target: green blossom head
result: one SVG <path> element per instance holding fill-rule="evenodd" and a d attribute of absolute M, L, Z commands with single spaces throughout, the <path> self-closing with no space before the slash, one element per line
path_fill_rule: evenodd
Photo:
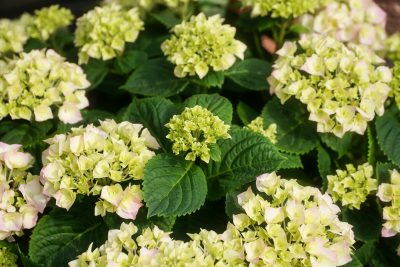
<path fill-rule="evenodd" d="M 322 35 L 312 34 L 310 35 L 303 35 L 297 43 L 287 41 L 277 53 L 279 57 L 273 66 L 273 72 L 268 79 L 271 93 L 275 93 L 282 103 L 292 96 L 304 103 L 310 113 L 309 120 L 317 122 L 317 131 L 322 132 L 330 132 L 341 138 L 347 132 L 355 132 L 362 135 L 365 131 L 368 122 L 373 120 L 376 114 L 380 116 L 384 113 L 384 104 L 390 92 L 390 83 L 392 79 L 392 70 L 385 66 L 379 66 L 385 62 L 367 47 L 351 44 L 347 46 L 333 38 Z"/>
<path fill-rule="evenodd" d="M 230 126 L 225 124 L 218 116 L 213 115 L 213 113 L 202 107 L 197 105 L 191 108 L 187 108 L 179 115 L 174 115 L 166 126 L 170 130 L 166 137 L 173 142 L 172 148 L 174 153 L 178 154 L 181 152 L 187 152 L 185 159 L 193 161 L 198 157 L 202 160 L 208 163 L 210 159 L 210 145 L 216 143 L 218 139 L 225 139 L 230 138 L 228 131 Z"/>
<path fill-rule="evenodd" d="M 258 16 L 265 16 L 270 14 L 273 17 L 281 17 L 286 18 L 293 17 L 297 17 L 306 13 L 311 13 L 317 10 L 327 4 L 331 0 L 240 0 L 244 6 L 247 6 L 252 8 L 251 14 L 253 17 Z"/>
<path fill-rule="evenodd" d="M 269 140 L 270 140 L 271 143 L 275 144 L 277 141 L 277 125 L 274 123 L 269 125 L 268 128 L 265 129 L 263 121 L 263 118 L 259 116 L 252 121 L 246 127 L 252 130 L 252 131 L 260 133 Z"/>
<path fill-rule="evenodd" d="M 368 195 L 372 192 L 377 190 L 377 179 L 372 178 L 373 174 L 373 167 L 367 163 L 357 167 L 357 169 L 351 164 L 346 165 L 346 170 L 336 170 L 336 175 L 327 175 L 328 183 L 328 187 L 327 191 L 332 197 L 335 202 L 340 201 L 343 206 L 347 206 L 351 209 L 360 209 L 361 204 L 366 201 Z"/>
<path fill-rule="evenodd" d="M 390 183 L 383 183 L 379 185 L 377 195 L 382 202 L 389 203 L 383 209 L 383 218 L 385 221 L 381 233 L 383 237 L 390 237 L 394 236 L 400 232 L 400 173 L 396 170 L 391 170 Z"/>
<path fill-rule="evenodd" d="M 84 15 L 77 20 L 77 28 L 75 34 L 75 44 L 79 49 L 79 63 L 87 63 L 89 58 L 93 58 L 107 60 L 114 58 L 124 52 L 126 42 L 134 42 L 137 38 L 144 25 L 143 21 L 140 19 L 138 9 L 134 8 L 125 11 L 120 5 L 114 4 L 104 6 L 95 8 Z"/>
<path fill-rule="evenodd" d="M 141 188 L 137 181 L 142 179 L 144 166 L 155 154 L 151 149 L 158 149 L 158 143 L 142 125 L 125 122 L 117 123 L 112 120 L 100 121 L 100 126 L 96 127 L 91 124 L 85 127 L 73 128 L 70 133 L 57 135 L 45 141 L 51 146 L 43 153 L 43 168 L 41 172 L 41 180 L 44 186 L 44 194 L 55 198 L 57 206 L 68 209 L 73 205 L 77 194 L 88 195 L 100 195 L 100 200 L 96 203 L 95 214 L 104 216 L 108 212 L 113 212 L 126 219 L 135 219 L 138 211 L 142 204 L 142 193 Z M 122 188 L 121 182 L 129 182 L 128 187 Z"/>
<path fill-rule="evenodd" d="M 26 31 L 26 27 L 24 23 L 20 19 L 18 20 L 0 19 L 0 58 L 7 53 L 17 53 L 23 51 L 23 46 L 29 37 Z"/>
<path fill-rule="evenodd" d="M 0 78 L 0 118 L 10 115 L 12 119 L 20 119 L 40 121 L 45 121 L 54 117 L 54 112 L 58 111 L 58 118 L 65 123 L 76 123 L 82 119 L 80 110 L 88 106 L 89 104 L 84 91 L 90 84 L 80 66 L 68 62 L 53 50 L 33 50 L 28 53 L 22 53 L 16 58 L 12 60 L 1 70 L 2 74 Z"/>
<path fill-rule="evenodd" d="M 9 267 L 16 267 L 18 266 L 16 262 L 17 262 L 18 256 L 13 253 L 6 247 L 1 247 L 0 250 L 0 266 Z"/>
<path fill-rule="evenodd" d="M 243 59 L 246 46 L 241 42 L 234 39 L 236 29 L 228 25 L 222 25 L 224 19 L 217 15 L 212 16 L 208 18 L 202 13 L 196 16 L 192 16 L 189 20 L 175 26 L 172 30 L 172 36 L 162 44 L 161 49 L 167 57 L 169 61 L 176 65 L 174 71 L 176 77 L 181 77 L 198 75 L 202 79 L 207 74 L 209 70 L 220 71 L 230 68 L 236 60 L 236 57 Z"/>
<path fill-rule="evenodd" d="M 375 51 L 383 49 L 386 37 L 385 24 L 386 26 L 386 13 L 372 0 L 340 0 L 330 2 L 326 7 L 318 12 L 315 16 L 309 15 L 304 15 L 301 19 L 303 25 L 311 30 L 312 32 L 333 37 L 342 42 L 366 45 Z"/>
<path fill-rule="evenodd" d="M 27 31 L 30 37 L 36 38 L 44 41 L 48 40 L 51 35 L 59 29 L 67 26 L 73 21 L 74 17 L 70 10 L 65 8 L 60 7 L 57 5 L 52 5 L 52 6 L 35 11 L 35 15 L 31 17 L 31 21 L 27 27 Z"/>
<path fill-rule="evenodd" d="M 393 61 L 400 61 L 400 33 L 395 33 L 388 38 L 386 39 L 385 46 L 386 57 Z"/>

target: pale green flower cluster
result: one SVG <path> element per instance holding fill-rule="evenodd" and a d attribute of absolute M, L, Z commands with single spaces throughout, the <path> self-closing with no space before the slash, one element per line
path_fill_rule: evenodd
<path fill-rule="evenodd" d="M 45 41 L 49 39 L 51 35 L 61 28 L 67 27 L 73 21 L 74 17 L 70 10 L 56 5 L 52 5 L 52 6 L 40 9 L 35 11 L 35 15 L 31 17 L 31 22 L 27 26 L 27 31 L 30 37 L 36 38 Z"/>
<path fill-rule="evenodd" d="M 141 10 L 148 11 L 152 10 L 155 5 L 156 5 L 158 1 L 156 0 L 104 0 L 103 3 L 103 4 L 108 5 L 113 4 L 117 4 L 126 9 L 128 9 L 136 7 L 140 9 Z"/>
<path fill-rule="evenodd" d="M 217 15 L 212 16 L 208 18 L 201 12 L 199 15 L 191 17 L 189 21 L 185 21 L 175 26 L 172 30 L 172 36 L 167 40 L 162 43 L 161 49 L 168 58 L 169 61 L 176 65 L 173 73 L 178 77 L 193 76 L 197 74 L 201 79 L 209 72 L 210 68 L 216 71 L 220 71 L 228 69 L 235 63 L 237 57 L 243 60 L 246 47 L 242 42 L 234 39 L 236 29 L 228 25 L 223 25 L 224 19 Z"/>
<path fill-rule="evenodd" d="M 17 262 L 16 264 L 17 259 L 18 259 L 16 255 L 10 251 L 5 247 L 1 247 L 0 250 L 0 266 L 5 267 L 18 267 Z"/>
<path fill-rule="evenodd" d="M 189 151 L 184 159 L 194 161 L 198 156 L 202 160 L 208 163 L 210 159 L 210 145 L 216 143 L 218 139 L 225 139 L 230 138 L 228 131 L 230 126 L 225 124 L 220 118 L 205 108 L 197 105 L 191 108 L 187 108 L 179 115 L 174 115 L 166 125 L 169 130 L 169 134 L 165 137 L 173 142 L 172 150 L 176 154 Z"/>
<path fill-rule="evenodd" d="M 10 115 L 12 119 L 19 119 L 40 121 L 44 121 L 53 118 L 54 109 L 58 106 L 58 118 L 65 123 L 76 123 L 82 119 L 80 110 L 89 105 L 84 89 L 90 85 L 81 67 L 75 64 L 67 62 L 53 50 L 33 50 L 28 53 L 22 53 L 16 58 L 8 62 L 4 69 L 0 70 L 1 75 L 0 80 L 0 118 Z"/>
<path fill-rule="evenodd" d="M 346 165 L 346 170 L 336 170 L 336 175 L 327 175 L 328 187 L 327 191 L 332 197 L 335 202 L 340 201 L 343 206 L 347 206 L 351 209 L 360 209 L 360 205 L 366 201 L 368 195 L 372 192 L 377 190 L 377 179 L 372 178 L 373 174 L 373 167 L 367 163 L 364 164 L 359 166 L 358 165 L 357 169 L 351 164 Z"/>
<path fill-rule="evenodd" d="M 6 239 L 14 234 L 20 236 L 23 234 L 23 229 L 30 229 L 35 226 L 38 218 L 38 212 L 43 213 L 45 207 L 47 203 L 48 199 L 42 192 L 43 188 L 40 184 L 39 177 L 33 175 L 26 170 L 32 166 L 33 158 L 31 154 L 22 152 L 19 144 L 10 145 L 0 142 L 0 240 Z"/>
<path fill-rule="evenodd" d="M 302 24 L 311 30 L 312 32 L 330 36 L 340 41 L 365 45 L 376 51 L 381 50 L 385 47 L 385 40 L 387 36 L 385 29 L 386 21 L 386 13 L 372 0 L 338 0 L 330 3 L 322 10 L 314 16 L 310 15 L 305 15 L 301 18 Z"/>
<path fill-rule="evenodd" d="M 99 248 L 92 250 L 92 246 L 76 260 L 69 263 L 69 267 L 98 266 L 109 266 L 113 264 L 117 266 L 220 266 L 244 266 L 337 266 L 345 264 L 351 261 L 351 247 L 354 243 L 354 236 L 350 224 L 339 221 L 338 216 L 339 208 L 332 203 L 332 199 L 315 188 L 301 186 L 293 180 L 282 180 L 274 173 L 263 175 L 257 178 L 257 189 L 268 197 L 264 198 L 261 194 L 254 194 L 250 188 L 238 196 L 238 201 L 246 213 L 238 214 L 233 216 L 233 224 L 228 223 L 227 228 L 221 235 L 213 231 L 202 230 L 197 234 L 189 234 L 191 241 L 185 242 L 172 240 L 169 234 L 155 227 L 144 229 L 142 233 L 133 240 L 132 236 L 137 236 L 137 229 L 132 223 L 128 224 L 122 223 L 120 230 L 111 230 L 107 242 Z"/>
<path fill-rule="evenodd" d="M 300 186 L 295 180 L 288 180 L 282 179 L 274 173 L 257 176 L 256 185 L 258 190 L 262 193 L 267 195 L 266 199 L 260 194 L 254 194 L 251 188 L 237 196 L 238 202 L 246 212 L 242 214 L 234 215 L 233 220 L 235 226 L 240 231 L 243 238 L 246 260 L 256 266 L 338 266 L 351 262 L 351 248 L 355 241 L 351 225 L 338 219 L 340 208 L 333 203 L 331 197 L 327 194 L 322 194 L 317 188 Z"/>
<path fill-rule="evenodd" d="M 395 61 L 394 64 L 392 71 L 393 69 L 393 78 L 391 83 L 391 87 L 392 89 L 390 93 L 390 97 L 394 99 L 397 106 L 400 110 L 400 58 L 399 61 Z"/>
<path fill-rule="evenodd" d="M 371 50 L 366 47 L 352 44 L 345 45 L 331 37 L 314 34 L 302 36 L 298 43 L 288 41 L 277 53 L 279 57 L 273 66 L 273 72 L 268 79 L 271 93 L 275 93 L 283 103 L 292 96 L 304 103 L 310 113 L 309 120 L 317 122 L 317 132 L 330 132 L 341 138 L 347 132 L 355 132 L 362 135 L 365 131 L 368 122 L 373 120 L 376 114 L 380 116 L 384 113 L 384 104 L 391 90 L 390 85 L 392 78 L 392 70 L 385 66 L 378 65 L 385 62 Z"/>
<path fill-rule="evenodd" d="M 17 53 L 23 51 L 23 47 L 29 37 L 26 31 L 26 26 L 21 19 L 14 20 L 4 19 L 0 19 L 0 58 L 3 54 L 10 53 Z"/>
<path fill-rule="evenodd" d="M 133 185 L 134 181 L 142 179 L 144 166 L 155 154 L 151 149 L 158 149 L 158 143 L 142 125 L 128 122 L 117 123 L 112 120 L 100 121 L 100 126 L 96 127 L 91 124 L 85 127 L 73 128 L 70 133 L 57 135 L 45 141 L 51 146 L 43 152 L 43 168 L 41 172 L 41 180 L 44 185 L 44 194 L 56 198 L 56 205 L 63 208 L 68 209 L 72 206 L 78 194 L 89 195 L 100 195 L 100 200 L 96 203 L 95 214 L 104 216 L 107 212 L 116 212 L 120 217 L 128 219 L 135 219 L 138 210 L 142 205 L 142 192 L 139 185 Z M 124 189 L 119 184 L 126 181 L 132 183 Z"/>
<path fill-rule="evenodd" d="M 143 21 L 140 19 L 138 9 L 134 8 L 125 11 L 120 5 L 114 4 L 104 6 L 95 8 L 84 15 L 77 20 L 77 28 L 75 32 L 75 44 L 79 49 L 79 63 L 87 63 L 90 57 L 104 60 L 108 60 L 122 54 L 125 48 L 125 42 L 134 42 L 137 38 L 144 25 Z"/>
<path fill-rule="evenodd" d="M 252 131 L 260 133 L 274 144 L 277 142 L 277 136 L 276 138 L 277 132 L 277 125 L 274 123 L 269 125 L 267 129 L 265 129 L 262 117 L 259 116 L 252 121 L 246 127 L 252 130 Z"/>
<path fill-rule="evenodd" d="M 396 33 L 387 38 L 385 44 L 385 49 L 386 57 L 393 61 L 400 61 L 400 33 Z"/>
<path fill-rule="evenodd" d="M 288 18 L 293 17 L 295 18 L 306 13 L 312 13 L 324 6 L 332 0 L 240 0 L 244 6 L 250 7 L 252 8 L 251 15 L 252 17 L 261 16 L 265 16 L 270 14 L 273 17 L 279 17 Z"/>
<path fill-rule="evenodd" d="M 400 173 L 396 170 L 391 170 L 391 178 L 390 183 L 383 183 L 379 185 L 377 195 L 381 201 L 385 202 L 389 202 L 390 205 L 383 208 L 383 218 L 386 222 L 383 224 L 382 233 L 381 231 L 383 237 L 390 237 L 400 233 Z"/>

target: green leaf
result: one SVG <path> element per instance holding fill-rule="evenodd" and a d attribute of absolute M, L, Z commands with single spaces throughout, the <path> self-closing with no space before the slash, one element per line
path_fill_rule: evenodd
<path fill-rule="evenodd" d="M 385 155 L 394 163 L 398 166 L 400 166 L 400 123 L 396 117 L 389 111 L 386 111 L 384 115 L 376 119 L 376 128 L 378 144 Z"/>
<path fill-rule="evenodd" d="M 195 81 L 200 84 L 207 88 L 215 87 L 222 88 L 222 86 L 224 83 L 224 81 L 225 77 L 223 72 L 221 72 L 209 71 L 207 75 L 202 79 L 198 79 L 198 77 Z"/>
<path fill-rule="evenodd" d="M 376 175 L 378 182 L 378 184 L 385 183 L 391 183 L 390 178 L 390 170 L 396 169 L 396 167 L 394 164 L 390 163 L 382 163 L 378 162 L 376 166 Z"/>
<path fill-rule="evenodd" d="M 323 188 L 326 189 L 327 187 L 327 174 L 328 176 L 331 172 L 331 160 L 328 152 L 321 146 L 319 146 L 317 150 L 318 154 L 318 168 L 320 175 L 322 179 L 323 184 Z"/>
<path fill-rule="evenodd" d="M 240 100 L 236 108 L 237 113 L 239 117 L 243 124 L 243 125 L 247 125 L 259 115 L 258 112 L 248 105 L 241 101 Z"/>
<path fill-rule="evenodd" d="M 198 95 L 194 95 L 185 100 L 184 106 L 189 107 L 193 107 L 199 105 L 207 109 L 217 116 L 226 123 L 231 124 L 233 111 L 232 105 L 229 100 L 217 94 L 200 94 Z"/>
<path fill-rule="evenodd" d="M 100 217 L 93 216 L 93 207 L 84 210 L 81 206 L 75 205 L 68 213 L 62 209 L 55 209 L 48 215 L 43 216 L 33 230 L 29 243 L 29 255 L 31 260 L 35 263 L 44 266 L 66 266 L 68 262 L 74 259 L 80 254 L 85 251 L 89 245 L 93 242 L 95 247 L 99 246 L 106 240 L 108 229 Z"/>
<path fill-rule="evenodd" d="M 24 52 L 28 53 L 29 52 L 36 49 L 42 49 L 46 48 L 46 44 L 40 40 L 38 39 L 33 38 L 29 38 L 25 44 L 24 45 Z"/>
<path fill-rule="evenodd" d="M 266 104 L 262 112 L 262 116 L 264 121 L 264 125 L 269 125 L 273 123 L 277 123 L 277 140 L 276 147 L 286 152 L 299 154 L 303 154 L 308 152 L 315 148 L 318 144 L 318 136 L 316 133 L 315 124 L 308 120 L 308 113 L 304 108 L 303 104 L 294 99 L 287 101 L 283 106 L 276 97 Z"/>
<path fill-rule="evenodd" d="M 114 62 L 114 69 L 120 74 L 126 74 L 137 68 L 139 66 L 143 64 L 147 61 L 148 57 L 146 53 L 142 51 L 127 51 L 121 56 L 117 58 Z"/>
<path fill-rule="evenodd" d="M 363 265 L 361 261 L 354 255 L 352 255 L 352 261 L 342 266 L 345 267 L 363 267 Z"/>
<path fill-rule="evenodd" d="M 169 29 L 178 24 L 181 22 L 179 18 L 170 10 L 167 9 L 160 12 L 155 13 L 151 13 L 152 18 L 153 17 L 162 24 Z"/>
<path fill-rule="evenodd" d="M 208 164 L 201 164 L 209 183 L 209 199 L 217 199 L 225 195 L 228 191 L 237 189 L 239 187 L 250 182 L 254 181 L 257 176 L 263 173 L 281 169 L 282 168 L 293 168 L 300 167 L 301 163 L 299 157 L 295 156 L 290 156 L 280 152 L 264 137 L 261 134 L 255 133 L 249 130 L 237 127 L 232 127 L 230 134 L 232 138 L 218 141 L 218 144 L 221 150 L 221 162 L 211 162 Z"/>
<path fill-rule="evenodd" d="M 376 204 L 372 201 L 368 201 L 367 203 L 363 203 L 360 210 L 355 210 L 345 209 L 342 211 L 343 219 L 352 225 L 353 225 L 353 230 L 355 234 L 356 239 L 364 242 L 375 241 L 379 240 L 381 232 L 382 224 L 382 218 L 376 215 L 381 214 Z"/>
<path fill-rule="evenodd" d="M 167 154 L 159 154 L 151 159 L 147 164 L 144 171 L 143 183 L 144 199 L 148 208 L 148 218 L 155 215 L 162 216 L 180 216 L 191 213 L 197 210 L 204 204 L 207 193 L 207 185 L 204 173 L 201 169 L 192 162 L 186 161 L 180 157 Z"/>
<path fill-rule="evenodd" d="M 208 146 L 210 150 L 209 153 L 210 153 L 210 157 L 213 161 L 220 162 L 221 160 L 221 151 L 218 146 L 217 144 L 209 144 Z"/>
<path fill-rule="evenodd" d="M 239 204 L 237 198 L 238 194 L 242 192 L 234 191 L 230 191 L 226 193 L 225 207 L 225 211 L 227 215 L 231 218 L 232 218 L 232 216 L 236 214 L 243 213 L 243 209 Z"/>
<path fill-rule="evenodd" d="M 368 163 L 373 166 L 374 166 L 375 162 L 375 139 L 373 131 L 371 127 L 371 125 L 369 125 L 367 130 L 368 144 L 368 156 L 367 154 L 368 159 Z"/>
<path fill-rule="evenodd" d="M 337 137 L 334 135 L 330 133 L 324 133 L 320 135 L 322 142 L 324 142 L 329 148 L 338 153 L 339 157 L 339 158 L 343 156 L 349 151 L 354 135 L 353 133 L 348 132 L 341 138 Z"/>
<path fill-rule="evenodd" d="M 52 127 L 51 121 L 47 121 L 43 122 L 35 122 L 31 124 L 21 124 L 15 125 L 15 127 L 11 129 L 0 138 L 0 140 L 6 143 L 13 144 L 21 144 L 25 147 L 31 147 L 42 142 L 46 135 Z"/>
<path fill-rule="evenodd" d="M 253 58 L 251 59 L 247 59 L 238 62 L 225 72 L 225 76 L 237 84 L 247 89 L 259 91 L 264 91 L 269 89 L 269 86 L 265 78 L 271 73 L 271 65 L 269 62 L 262 60 Z"/>
<path fill-rule="evenodd" d="M 175 95 L 182 91 L 186 88 L 189 83 L 188 79 L 180 78 L 176 78 L 173 69 L 173 65 L 168 62 L 163 58 L 159 58 L 157 59 L 153 59 L 148 61 L 133 72 L 125 84 L 120 88 L 131 93 L 143 95 L 148 96 L 162 96 L 166 97 L 170 96 Z"/>
<path fill-rule="evenodd" d="M 376 244 L 373 242 L 366 242 L 366 243 L 362 245 L 359 249 L 356 250 L 354 254 L 361 263 L 365 265 L 369 263 L 372 256 L 373 255 L 376 248 Z"/>
<path fill-rule="evenodd" d="M 168 133 L 168 129 L 165 126 L 173 115 L 177 113 L 178 111 L 177 107 L 169 100 L 159 97 L 151 97 L 153 98 L 139 99 L 133 99 L 132 103 L 128 107 L 122 115 L 121 118 L 122 120 L 126 120 L 131 122 L 140 123 L 144 125 L 156 139 L 161 146 L 165 150 L 169 147 L 170 143 L 165 137 Z"/>
<path fill-rule="evenodd" d="M 104 79 L 107 76 L 108 72 L 108 68 L 105 62 L 103 61 L 91 58 L 87 64 L 81 66 L 86 74 L 87 78 L 91 84 L 91 86 L 86 90 L 90 90 L 96 88 Z"/>

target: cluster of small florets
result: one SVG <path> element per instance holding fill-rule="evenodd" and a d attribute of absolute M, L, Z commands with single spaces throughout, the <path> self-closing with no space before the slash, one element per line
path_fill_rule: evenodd
<path fill-rule="evenodd" d="M 332 197 L 335 202 L 340 201 L 343 206 L 347 206 L 351 209 L 360 209 L 360 205 L 366 201 L 368 195 L 372 192 L 377 190 L 377 179 L 372 178 L 373 174 L 373 167 L 367 163 L 364 164 L 359 166 L 358 165 L 357 169 L 351 164 L 346 165 L 346 170 L 336 170 L 336 175 L 327 175 L 328 187 L 327 191 Z"/>
<path fill-rule="evenodd" d="M 331 0 L 240 0 L 244 6 L 248 6 L 252 8 L 251 15 L 252 17 L 259 16 L 265 16 L 269 14 L 273 17 L 281 17 L 286 18 L 293 17 L 297 17 L 306 13 L 312 13 L 327 4 Z"/>
<path fill-rule="evenodd" d="M 43 152 L 43 168 L 41 172 L 41 180 L 44 185 L 44 193 L 55 198 L 57 206 L 68 209 L 73 205 L 77 194 L 90 195 L 100 195 L 100 199 L 96 204 L 95 215 L 103 215 L 107 212 L 115 212 L 124 219 L 135 219 L 138 210 L 142 205 L 142 192 L 139 185 L 134 185 L 134 181 L 142 179 L 144 166 L 156 154 L 148 148 L 157 149 L 158 145 L 156 141 L 142 125 L 128 122 L 117 123 L 112 120 L 100 121 L 100 126 L 96 127 L 91 124 L 85 127 L 73 128 L 70 133 L 58 135 L 45 141 L 51 146 Z M 123 182 L 132 183 L 124 189 L 119 184 Z"/>
<path fill-rule="evenodd" d="M 385 49 L 384 51 L 386 55 L 386 57 L 393 61 L 400 61 L 400 33 L 395 33 L 385 40 Z"/>
<path fill-rule="evenodd" d="M 302 16 L 302 24 L 311 30 L 312 32 L 330 36 L 340 41 L 365 45 L 376 51 L 383 49 L 385 45 L 386 33 L 385 29 L 386 21 L 386 13 L 372 0 L 340 0 L 329 3 L 326 8 L 317 13 L 315 16 L 309 15 Z"/>
<path fill-rule="evenodd" d="M 216 71 L 221 71 L 229 68 L 235 63 L 236 57 L 243 59 L 246 46 L 241 42 L 234 39 L 236 29 L 228 25 L 222 25 L 224 19 L 217 15 L 212 16 L 208 18 L 201 12 L 199 15 L 191 17 L 189 21 L 185 21 L 175 26 L 172 30 L 173 35 L 161 45 L 161 49 L 168 58 L 169 61 L 176 65 L 174 72 L 175 76 L 181 77 L 198 75 L 201 79 L 209 72 L 210 68 Z"/>
<path fill-rule="evenodd" d="M 331 132 L 340 138 L 348 131 L 364 134 L 369 121 L 373 120 L 376 114 L 380 116 L 384 113 L 384 104 L 391 90 L 389 85 L 392 80 L 392 71 L 387 66 L 377 66 L 384 61 L 371 50 L 364 46 L 355 45 L 351 44 L 347 46 L 331 37 L 313 34 L 303 36 L 297 44 L 293 42 L 286 42 L 283 47 L 276 53 L 280 56 L 273 66 L 274 70 L 268 79 L 271 93 L 275 93 L 283 103 L 292 96 L 305 103 L 310 114 L 309 119 L 316 122 L 318 132 Z"/>
<path fill-rule="evenodd" d="M 333 203 L 331 197 L 327 194 L 322 194 L 317 188 L 300 186 L 295 180 L 286 180 L 282 179 L 274 173 L 260 175 L 256 181 L 257 190 L 267 195 L 266 199 L 260 194 L 254 194 L 251 188 L 238 196 L 238 202 L 246 213 L 233 215 L 233 222 L 242 235 L 247 262 L 251 263 L 255 266 L 339 266 L 351 262 L 351 247 L 354 242 L 354 236 L 351 225 L 338 219 L 340 208 Z"/>
<path fill-rule="evenodd" d="M 14 234 L 19 236 L 23 234 L 23 229 L 31 229 L 36 225 L 38 214 L 43 212 L 47 203 L 48 198 L 42 193 L 42 187 L 39 181 L 39 177 L 33 175 L 27 171 L 32 166 L 33 158 L 31 154 L 22 152 L 20 149 L 21 145 L 10 145 L 0 142 L 0 240 L 4 240 Z"/>
<path fill-rule="evenodd" d="M 400 60 L 395 62 L 394 61 L 393 72 L 393 78 L 391 84 L 391 88 L 390 97 L 393 98 L 398 108 L 400 108 Z"/>
<path fill-rule="evenodd" d="M 383 208 L 383 218 L 386 222 L 383 224 L 382 233 L 382 237 L 390 237 L 400 233 L 400 173 L 396 170 L 392 170 L 391 173 L 390 183 L 383 183 L 379 185 L 377 195 L 381 201 L 386 202 L 390 202 L 390 205 Z"/>
<path fill-rule="evenodd" d="M 31 21 L 27 24 L 27 31 L 30 37 L 36 38 L 45 41 L 49 39 L 51 35 L 61 28 L 68 26 L 72 21 L 74 17 L 70 10 L 56 5 L 54 5 L 49 7 L 40 9 L 35 11 L 35 15 L 31 17 Z"/>
<path fill-rule="evenodd" d="M 0 71 L 2 75 L 0 79 L 0 118 L 10 115 L 12 119 L 20 119 L 31 120 L 33 116 L 35 121 L 44 121 L 53 118 L 53 112 L 55 107 L 59 107 L 58 112 L 58 118 L 65 123 L 76 123 L 82 119 L 80 110 L 88 106 L 89 104 L 83 89 L 87 88 L 90 84 L 87 80 L 85 74 L 80 66 L 68 62 L 54 51 L 50 49 L 48 50 L 33 50 L 28 53 L 21 53 L 19 57 L 12 60 Z"/>
<path fill-rule="evenodd" d="M 158 1 L 156 0 L 105 0 L 102 2 L 106 5 L 115 4 L 117 4 L 126 9 L 130 9 L 135 7 L 139 9 L 141 11 L 151 11 Z"/>
<path fill-rule="evenodd" d="M 187 108 L 179 115 L 174 115 L 166 126 L 170 130 L 166 137 L 173 142 L 172 150 L 176 154 L 189 151 L 184 159 L 194 161 L 198 156 L 202 160 L 208 163 L 210 158 L 210 144 L 215 144 L 217 140 L 222 138 L 226 139 L 231 137 L 228 133 L 230 126 L 225 124 L 218 116 L 213 115 L 213 113 L 202 107 L 197 105 L 191 108 Z"/>
<path fill-rule="evenodd" d="M 17 257 L 14 253 L 13 253 L 6 247 L 1 247 L 0 250 L 0 266 L 5 267 L 16 267 L 18 266 L 16 262 L 18 258 Z"/>
<path fill-rule="evenodd" d="M 265 129 L 263 121 L 263 118 L 259 116 L 252 121 L 246 127 L 252 130 L 252 131 L 260 133 L 274 144 L 277 142 L 277 125 L 274 123 L 271 124 Z"/>
<path fill-rule="evenodd" d="M 122 54 L 125 48 L 125 42 L 134 42 L 137 38 L 144 25 L 143 21 L 140 19 L 138 9 L 134 8 L 125 11 L 120 5 L 115 4 L 111 4 L 95 8 L 84 15 L 77 20 L 77 28 L 75 34 L 75 44 L 79 49 L 79 63 L 87 63 L 90 58 L 108 60 Z"/>
<path fill-rule="evenodd" d="M 26 31 L 26 26 L 21 19 L 12 20 L 6 19 L 0 19 L 0 58 L 3 54 L 10 53 L 17 53 L 23 51 L 23 47 L 29 37 Z"/>

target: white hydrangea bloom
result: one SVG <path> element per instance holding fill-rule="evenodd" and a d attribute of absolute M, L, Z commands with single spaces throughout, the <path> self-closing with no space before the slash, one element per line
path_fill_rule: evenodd
<path fill-rule="evenodd" d="M 143 21 L 140 19 L 138 9 L 134 8 L 125 11 L 119 4 L 112 4 L 95 8 L 84 15 L 77 20 L 77 28 L 75 32 L 75 44 L 79 49 L 79 63 L 87 63 L 90 58 L 108 60 L 122 54 L 125 48 L 125 42 L 134 42 L 137 38 L 144 25 Z"/>
<path fill-rule="evenodd" d="M 302 24 L 311 30 L 312 32 L 330 36 L 340 41 L 365 45 L 376 51 L 384 48 L 386 36 L 387 37 L 385 29 L 386 21 L 386 13 L 372 0 L 339 0 L 337 1 L 333 1 L 315 15 L 304 15 L 301 19 Z"/>
<path fill-rule="evenodd" d="M 12 119 L 20 119 L 40 121 L 44 121 L 53 118 L 55 109 L 59 107 L 58 114 L 58 118 L 65 123 L 76 123 L 82 119 L 80 110 L 89 105 L 84 89 L 90 85 L 81 67 L 75 64 L 67 62 L 53 50 L 33 50 L 28 53 L 22 53 L 16 58 L 12 60 L 1 70 L 2 76 L 0 79 L 0 118 L 10 115 Z"/>
<path fill-rule="evenodd" d="M 23 47 L 29 37 L 26 31 L 26 26 L 22 19 L 13 20 L 5 19 L 0 19 L 0 58 L 5 54 L 10 53 L 17 53 L 23 51 Z"/>
<path fill-rule="evenodd" d="M 202 13 L 196 16 L 192 16 L 189 20 L 175 26 L 172 30 L 172 36 L 162 43 L 161 49 L 167 57 L 169 61 L 176 65 L 174 70 L 175 76 L 179 77 L 192 76 L 196 75 L 201 79 L 206 76 L 210 69 L 216 71 L 220 71 L 228 69 L 235 63 L 237 57 L 243 60 L 246 46 L 241 42 L 233 38 L 236 32 L 235 28 L 228 25 L 222 25 L 224 19 L 217 15 L 212 16 L 208 18 Z"/>
<path fill-rule="evenodd" d="M 150 141 L 155 149 L 159 147 L 154 144 L 154 138 L 145 132 L 142 125 L 125 122 L 117 123 L 112 120 L 100 121 L 100 126 L 96 127 L 91 124 L 85 127 L 73 128 L 70 133 L 58 135 L 45 141 L 51 146 L 43 152 L 43 168 L 41 172 L 41 181 L 44 186 L 44 193 L 56 199 L 57 206 L 68 209 L 74 204 L 77 194 L 90 195 L 100 195 L 100 200 L 96 203 L 95 214 L 104 216 L 108 212 L 115 212 L 121 217 L 127 219 L 135 219 L 138 211 L 142 204 L 142 192 L 140 186 L 135 184 L 135 180 L 141 180 L 146 163 L 156 154 L 145 145 Z M 120 183 L 128 182 L 132 183 L 123 189 Z"/>
<path fill-rule="evenodd" d="M 33 160 L 32 154 L 21 152 L 21 145 L 15 144 L 11 145 L 0 142 L 0 240 L 3 240 L 15 234 L 19 236 L 23 234 L 23 229 L 30 229 L 35 226 L 38 218 L 38 214 L 43 212 L 49 198 L 42 193 L 43 188 L 39 181 L 39 177 L 33 175 L 27 171 L 32 166 Z"/>
<path fill-rule="evenodd" d="M 390 85 L 392 78 L 392 70 L 385 66 L 380 66 L 384 61 L 371 50 L 366 47 L 352 44 L 346 45 L 329 36 L 312 34 L 304 36 L 296 43 L 288 41 L 277 53 L 279 57 L 273 66 L 273 72 L 268 79 L 271 93 L 275 93 L 282 103 L 293 96 L 306 105 L 310 113 L 309 120 L 317 122 L 317 131 L 322 132 L 331 132 L 340 138 L 349 131 L 361 134 L 365 132 L 368 122 L 373 120 L 376 114 L 380 116 L 384 113 L 384 104 L 391 90 Z"/>

